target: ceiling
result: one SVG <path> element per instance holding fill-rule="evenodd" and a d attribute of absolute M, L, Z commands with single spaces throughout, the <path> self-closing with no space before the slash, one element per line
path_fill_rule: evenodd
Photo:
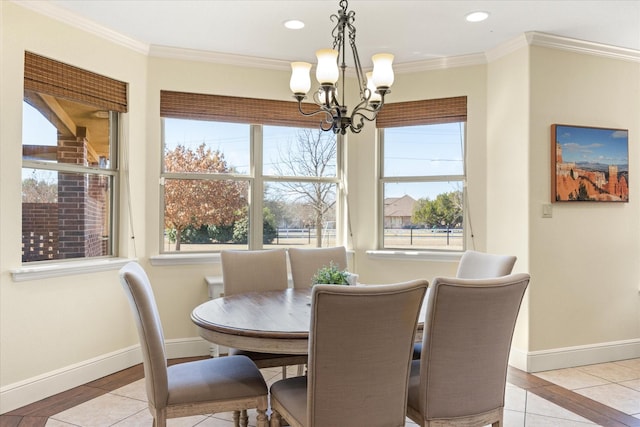
<path fill-rule="evenodd" d="M 534 0 L 530 1 L 508 0 L 413 0 L 351 0 L 348 7 L 355 12 L 356 39 L 363 67 L 371 67 L 370 55 L 380 52 L 394 53 L 396 65 L 487 52 L 528 32 L 533 31 L 640 51 L 640 0 Z M 40 4 L 71 22 L 82 23 L 85 28 L 98 28 L 150 47 L 169 47 L 285 61 L 301 60 L 315 63 L 314 51 L 331 45 L 333 24 L 328 17 L 338 11 L 338 0 L 294 0 L 284 1 L 262 0 L 247 1 L 237 0 L 93 0 L 89 1 L 67 0 L 32 1 L 16 0 L 35 7 Z M 469 23 L 463 18 L 467 13 L 478 10 L 488 11 L 491 15 L 485 22 Z M 285 29 L 282 22 L 293 18 L 305 21 L 306 27 L 297 31 Z"/>

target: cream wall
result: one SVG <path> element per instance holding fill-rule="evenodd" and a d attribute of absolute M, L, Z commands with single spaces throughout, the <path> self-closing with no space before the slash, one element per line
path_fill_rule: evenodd
<path fill-rule="evenodd" d="M 521 48 L 494 60 L 488 64 L 487 93 L 487 185 L 486 189 L 487 225 L 489 232 L 487 236 L 487 252 L 513 254 L 517 256 L 514 272 L 529 272 L 528 204 L 529 194 L 529 155 L 528 151 L 529 81 L 528 54 L 526 43 L 522 43 Z M 534 277 L 522 303 L 512 345 L 513 352 L 520 357 L 519 367 L 525 366 L 529 332 L 528 306 L 530 290 L 535 287 L 538 278 Z M 512 357 L 512 363 L 516 364 L 518 359 Z"/>
<path fill-rule="evenodd" d="M 86 363 L 96 358 L 104 359 L 109 353 L 134 345 L 136 339 L 128 307 L 117 281 L 116 271 L 77 275 L 17 283 L 11 279 L 10 270 L 20 267 L 21 187 L 20 183 L 22 151 L 21 147 L 24 52 L 26 50 L 124 81 L 129 82 L 130 100 L 129 124 L 125 132 L 125 140 L 132 143 L 128 153 L 132 164 L 139 165 L 131 172 L 133 200 L 140 200 L 143 193 L 144 161 L 146 77 L 146 56 L 30 12 L 10 2 L 0 1 L 2 70 L 0 77 L 0 151 L 0 189 L 2 211 L 0 253 L 0 391 L 0 413 L 13 406 L 12 397 L 20 395 L 36 400 L 50 394 L 50 382 L 38 390 L 28 389 L 29 385 L 60 370 Z M 136 202 L 133 208 L 140 213 L 137 225 L 141 228 L 146 206 Z M 122 238 L 121 253 L 133 256 L 128 240 Z M 123 221 L 123 237 L 127 235 L 127 221 Z M 138 252 L 144 252 L 144 245 L 138 244 Z"/>
<path fill-rule="evenodd" d="M 611 348 L 621 341 L 639 357 L 640 311 L 638 304 L 640 246 L 639 213 L 640 187 L 633 164 L 639 157 L 637 142 L 640 121 L 638 64 L 546 49 L 524 48 L 487 64 L 398 74 L 389 102 L 467 95 L 468 99 L 468 188 L 475 237 L 467 247 L 518 255 L 517 271 L 531 271 L 534 278 L 514 346 L 523 354 L 521 368 L 554 352 L 564 357 L 573 345 L 611 361 L 617 357 Z M 137 335 L 115 270 L 14 283 L 9 272 L 20 266 L 20 180 L 21 150 L 21 112 L 24 49 L 130 83 L 129 108 L 124 127 L 124 173 L 130 175 L 133 231 L 129 229 L 128 206 L 121 206 L 121 256 L 139 259 L 152 278 L 171 358 L 207 352 L 188 317 L 193 307 L 208 298 L 203 276 L 220 274 L 219 265 L 212 260 L 205 264 L 150 266 L 149 258 L 159 253 L 160 136 L 159 97 L 160 89 L 289 100 L 288 72 L 155 57 L 115 43 L 42 16 L 7 1 L 0 2 L 1 35 L 0 114 L 0 372 L 0 413 L 137 363 Z M 553 219 L 540 219 L 540 204 L 548 199 L 549 148 L 548 125 L 555 122 L 626 127 L 630 129 L 631 202 L 623 205 L 554 206 Z M 348 135 L 347 166 L 356 271 L 364 282 L 378 283 L 455 274 L 456 260 L 412 261 L 390 257 L 374 258 L 365 251 L 375 248 L 377 186 L 375 130 L 369 124 L 360 135 Z M 582 241 L 587 227 L 597 244 L 595 249 Z M 551 357 L 560 366 L 566 359 Z M 558 67 L 572 72 L 558 73 Z"/>
<path fill-rule="evenodd" d="M 640 155 L 640 63 L 579 54 L 536 46 L 532 46 L 529 53 L 530 93 L 528 165 L 529 195 L 529 269 L 535 280 L 530 291 L 529 348 L 534 367 L 538 355 L 561 348 L 572 348 L 574 353 L 567 363 L 588 361 L 588 357 L 580 351 L 582 346 L 601 346 L 600 351 L 611 350 L 622 357 L 640 354 L 640 183 L 638 179 Z M 550 125 L 554 123 L 629 129 L 630 203 L 554 203 L 552 218 L 542 218 L 542 204 L 550 201 Z"/>

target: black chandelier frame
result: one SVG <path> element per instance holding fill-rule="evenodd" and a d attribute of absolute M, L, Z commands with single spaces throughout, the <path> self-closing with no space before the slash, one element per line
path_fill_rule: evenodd
<path fill-rule="evenodd" d="M 347 129 L 354 133 L 359 133 L 363 128 L 366 121 L 374 121 L 384 104 L 385 95 L 390 93 L 389 87 L 378 87 L 374 92 L 380 95 L 380 100 L 371 100 L 373 93 L 367 86 L 367 82 L 361 64 L 356 44 L 355 11 L 348 11 L 348 0 L 340 0 L 338 13 L 330 16 L 331 21 L 337 21 L 332 31 L 333 43 L 333 49 L 338 51 L 338 57 L 340 72 L 340 94 L 336 84 L 322 84 L 318 90 L 313 93 L 313 101 L 320 108 L 311 112 L 305 112 L 302 107 L 302 101 L 307 98 L 305 94 L 295 93 L 294 97 L 298 102 L 299 112 L 305 116 L 312 116 L 318 114 L 324 114 L 325 118 L 320 124 L 320 128 L 324 131 L 332 131 L 336 134 L 346 135 Z M 348 40 L 353 56 L 354 66 L 358 84 L 360 100 L 349 115 L 345 101 L 346 63 L 346 44 L 347 38 L 344 34 L 348 34 Z"/>

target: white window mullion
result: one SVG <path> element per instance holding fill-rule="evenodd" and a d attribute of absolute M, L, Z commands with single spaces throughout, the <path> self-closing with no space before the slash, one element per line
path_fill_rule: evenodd
<path fill-rule="evenodd" d="M 249 249 L 255 249 L 262 248 L 263 236 L 263 207 L 264 189 L 263 166 L 263 133 L 262 126 L 254 124 L 251 128 L 251 157 L 250 174 L 253 178 L 250 188 L 249 213 L 249 222 L 250 226 L 249 235 Z"/>

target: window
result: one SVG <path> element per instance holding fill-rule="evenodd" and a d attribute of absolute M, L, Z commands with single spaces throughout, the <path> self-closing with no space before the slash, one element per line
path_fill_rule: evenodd
<path fill-rule="evenodd" d="M 25 83 L 23 110 L 22 217 L 22 261 L 26 263 L 39 261 L 87 258 L 113 256 L 115 251 L 114 206 L 116 198 L 116 184 L 119 176 L 117 160 L 118 113 L 126 111 L 126 84 L 27 52 L 25 56 Z"/>
<path fill-rule="evenodd" d="M 464 155 L 465 151 L 466 97 L 386 105 L 378 119 L 381 155 L 380 176 L 381 205 L 380 237 L 381 247 L 386 249 L 437 250 L 464 250 L 464 228 L 465 170 Z"/>
<path fill-rule="evenodd" d="M 218 251 L 222 249 L 252 249 L 297 246 L 333 246 L 337 244 L 336 210 L 340 184 L 338 140 L 334 134 L 308 128 L 309 122 L 297 120 L 297 103 L 281 102 L 162 91 L 161 96 L 161 111 L 163 127 L 163 158 L 161 179 L 164 203 L 161 238 L 161 251 L 165 253 Z M 283 120 L 261 115 L 279 108 L 294 108 L 285 111 Z M 229 116 L 230 108 L 218 109 L 221 104 L 247 108 L 236 116 Z"/>

